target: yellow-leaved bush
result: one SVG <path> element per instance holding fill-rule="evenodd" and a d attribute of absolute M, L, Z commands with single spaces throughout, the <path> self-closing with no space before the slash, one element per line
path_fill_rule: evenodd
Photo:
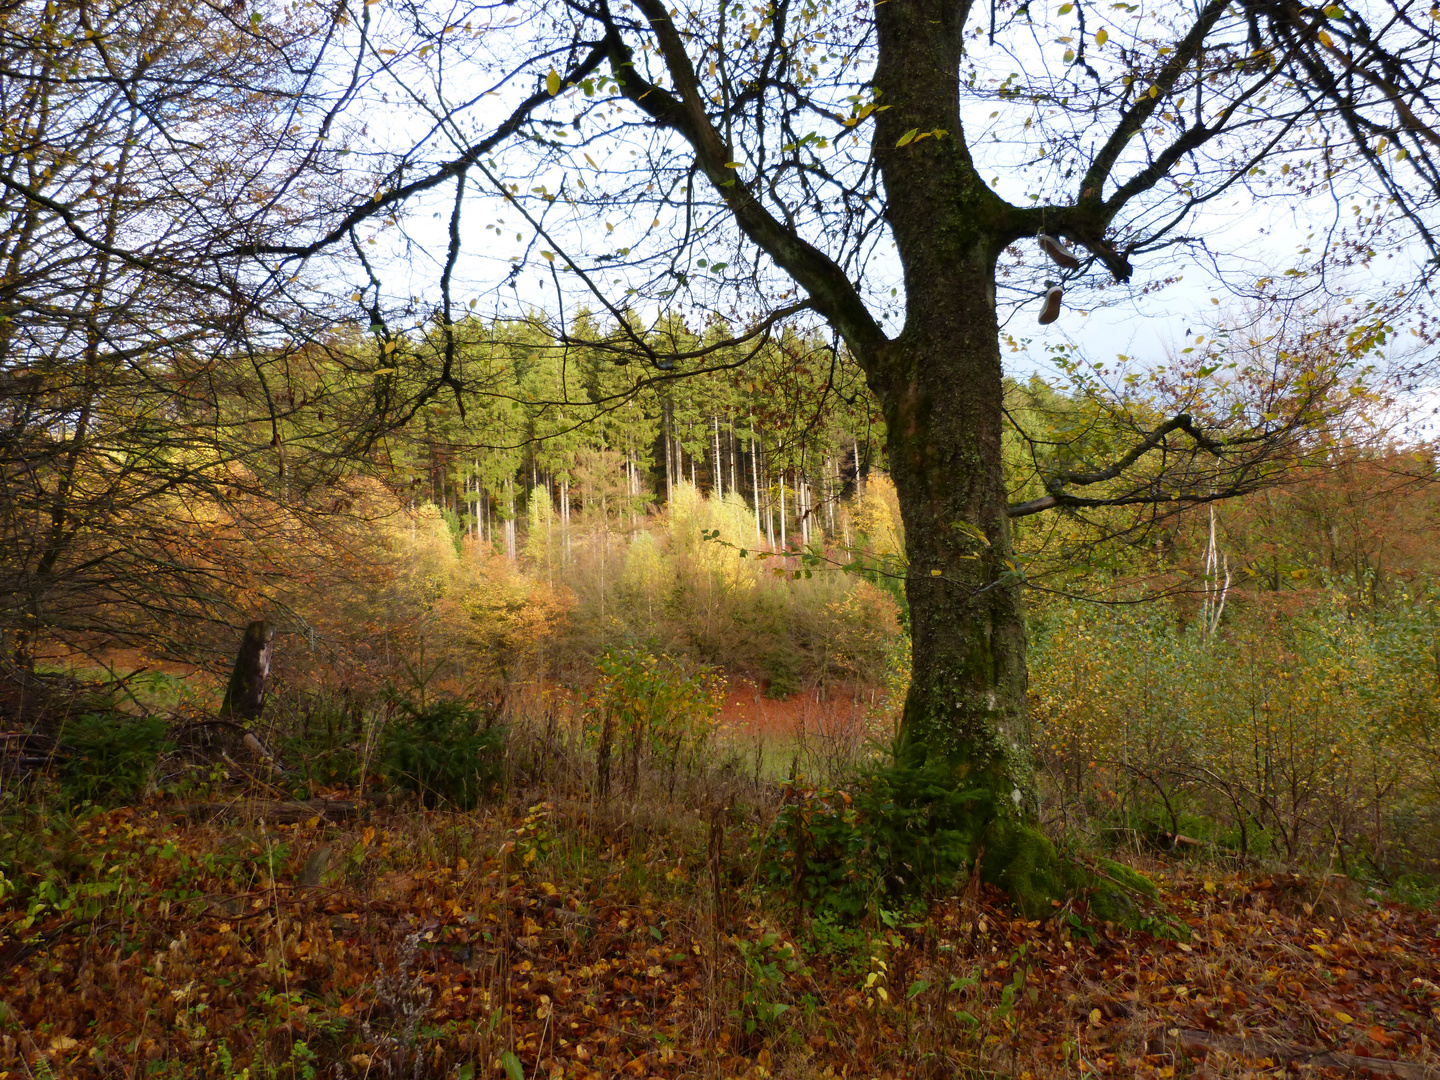
<path fill-rule="evenodd" d="M 1433 611 L 1427 599 L 1408 596 L 1388 610 L 1353 612 L 1343 595 L 1316 591 L 1302 607 L 1285 611 L 1262 594 L 1234 605 L 1219 633 L 1208 634 L 1169 601 L 1124 608 L 1059 601 L 1047 604 L 1032 618 L 1031 703 L 1037 752 L 1052 782 L 1050 811 L 1068 826 L 1099 823 L 1174 843 L 1173 833 L 1211 842 L 1241 854 L 1330 863 L 1338 869 L 1386 873 L 1434 865 L 1440 764 L 1436 717 L 1440 715 L 1440 662 Z"/>

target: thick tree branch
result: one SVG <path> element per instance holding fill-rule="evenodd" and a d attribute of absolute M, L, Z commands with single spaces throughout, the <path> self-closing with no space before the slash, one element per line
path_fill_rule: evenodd
<path fill-rule="evenodd" d="M 1045 485 L 1052 490 L 1063 485 L 1087 486 L 1116 478 L 1142 456 L 1161 445 L 1171 432 L 1180 430 L 1189 435 L 1199 446 L 1218 457 L 1223 451 L 1221 446 L 1203 434 L 1194 424 L 1190 414 L 1179 414 L 1163 424 L 1113 464 L 1104 469 L 1093 472 L 1064 471 L 1057 473 Z"/>
<path fill-rule="evenodd" d="M 1203 502 L 1252 490 L 1251 486 L 1242 485 L 1221 495 L 1210 494 L 1187 496 L 1132 494 L 1110 498 L 1089 498 L 1069 495 L 1063 490 L 1066 485 L 1089 486 L 1118 478 L 1141 457 L 1163 445 L 1168 435 L 1177 430 L 1187 433 L 1198 446 L 1218 458 L 1223 454 L 1223 447 L 1200 431 L 1189 414 L 1179 414 L 1162 424 L 1129 451 L 1104 469 L 1090 472 L 1062 470 L 1047 478 L 1045 485 L 1050 494 L 1008 508 L 1008 515 L 1011 519 L 1026 516 L 1059 506 L 1133 505 L 1160 501 Z"/>
<path fill-rule="evenodd" d="M 1125 112 L 1116 128 L 1096 155 L 1080 183 L 1081 205 L 1088 203 L 1093 207 L 1102 207 L 1107 222 L 1135 192 L 1127 191 L 1123 199 L 1117 196 L 1108 201 L 1102 201 L 1103 189 L 1127 144 L 1143 127 L 1186 70 L 1198 59 L 1207 37 L 1230 5 L 1230 0 L 1208 0 L 1189 31 L 1178 44 L 1174 54 L 1161 69 L 1154 82 L 1155 93 L 1142 92 Z"/>
<path fill-rule="evenodd" d="M 1257 475 L 1253 480 L 1234 484 L 1213 491 L 1164 494 L 1155 492 L 1135 492 L 1113 497 L 1086 497 L 1067 494 L 1049 495 L 1011 506 L 1006 513 L 1011 520 L 1059 507 L 1074 509 L 1131 506 L 1181 507 L 1224 501 L 1252 493 L 1273 485 L 1273 479 Z"/>
<path fill-rule="evenodd" d="M 661 0 L 635 0 L 655 34 L 662 59 L 679 97 L 644 79 L 635 64 L 633 54 L 610 15 L 608 5 L 602 6 L 612 65 L 624 96 L 657 122 L 680 134 L 693 149 L 696 163 L 728 207 L 742 231 L 810 294 L 815 309 L 841 333 L 862 366 L 868 366 L 888 340 L 843 269 L 825 254 L 785 226 L 761 205 L 733 167 L 732 151 L 707 117 L 697 75 L 679 34 Z"/>

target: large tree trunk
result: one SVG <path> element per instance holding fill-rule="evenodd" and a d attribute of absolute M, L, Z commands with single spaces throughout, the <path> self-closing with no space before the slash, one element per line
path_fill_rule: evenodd
<path fill-rule="evenodd" d="M 1066 890 L 1053 848 L 1033 827 L 1034 800 L 1031 735 L 1028 723 L 1025 625 L 1017 586 L 1006 581 L 1013 564 L 1001 454 L 1001 373 L 994 314 L 982 267 L 952 278 L 953 290 L 902 337 L 896 360 L 904 363 L 909 376 L 884 401 L 889 432 L 889 457 L 905 528 L 913 654 L 911 683 L 902 718 L 899 745 L 901 766 L 939 770 L 949 787 L 968 796 L 966 821 L 936 824 L 962 836 L 968 861 L 979 859 L 982 877 L 1005 888 L 1028 915 L 1043 915 Z"/>
<path fill-rule="evenodd" d="M 914 655 L 911 686 L 902 724 L 903 745 L 942 755 L 964 775 L 987 776 L 998 792 L 1012 779 L 1025 786 L 1030 739 L 1026 716 L 1025 630 L 1017 587 L 1002 583 L 1013 559 L 1001 460 L 1000 399 L 1002 390 L 994 311 L 985 288 L 958 281 L 942 312 L 902 339 L 905 352 L 913 358 L 902 391 L 886 398 L 890 462 L 905 528 Z M 1013 785 L 1000 793 L 1013 801 Z"/>
<path fill-rule="evenodd" d="M 909 0 L 875 6 L 880 51 L 875 84 L 886 110 L 877 114 L 875 144 L 886 186 L 889 218 L 905 272 L 907 307 L 905 328 L 866 369 L 886 412 L 890 462 L 906 533 L 913 646 L 912 680 L 900 732 L 901 765 L 941 768 L 955 790 L 972 794 L 958 832 L 986 878 L 1004 886 L 1025 910 L 1040 914 L 1061 891 L 1053 848 L 1033 829 L 1031 746 L 1026 704 L 1025 628 L 1018 590 L 1005 579 L 1012 553 L 1001 451 L 1002 379 L 994 289 L 996 259 L 1010 235 L 1012 209 L 992 194 L 975 173 L 959 127 L 958 72 L 967 2 Z M 912 129 L 932 135 L 904 138 Z"/>

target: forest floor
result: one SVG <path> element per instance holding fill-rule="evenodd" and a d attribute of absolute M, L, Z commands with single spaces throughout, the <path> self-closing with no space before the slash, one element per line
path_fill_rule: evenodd
<path fill-rule="evenodd" d="M 308 805 L 232 802 L 207 822 L 198 808 L 158 804 L 35 823 L 34 858 L 56 871 L 25 907 L 0 908 L 0 1077 L 507 1077 L 883 1077 L 991 1075 L 1027 1080 L 1085 1074 L 1154 1078 L 1365 1072 L 1411 1080 L 1440 1075 L 1440 926 L 1435 915 L 1376 899 L 1348 880 L 1228 870 L 1216 864 L 1131 860 L 1159 883 L 1165 913 L 1188 929 L 1188 942 L 1090 924 L 1082 905 L 1044 922 L 1018 920 L 988 890 L 972 888 L 904 913 L 879 910 L 859 929 L 812 917 L 758 884 L 756 842 L 766 826 L 759 814 L 702 815 L 656 802 L 553 803 L 464 814 L 364 810 L 317 800 Z"/>

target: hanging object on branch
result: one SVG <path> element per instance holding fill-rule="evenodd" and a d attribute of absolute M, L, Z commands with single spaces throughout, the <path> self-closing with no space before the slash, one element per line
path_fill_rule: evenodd
<path fill-rule="evenodd" d="M 1080 268 L 1080 263 L 1062 239 L 1040 232 L 1037 236 L 1037 242 L 1056 264 L 1067 270 L 1075 270 Z"/>
<path fill-rule="evenodd" d="M 1047 289 L 1044 299 L 1044 305 L 1038 317 L 1038 323 L 1045 325 L 1052 323 L 1057 319 L 1060 310 L 1063 291 L 1057 284 L 1046 281 Z"/>

